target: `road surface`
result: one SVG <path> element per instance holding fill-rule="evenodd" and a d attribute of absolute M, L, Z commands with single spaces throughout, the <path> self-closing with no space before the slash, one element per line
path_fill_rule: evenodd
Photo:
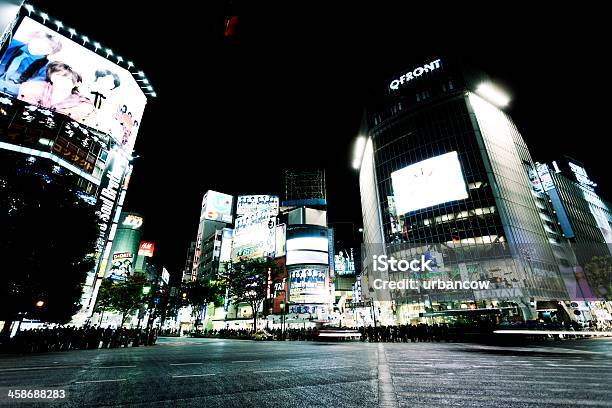
<path fill-rule="evenodd" d="M 240 340 L 175 338 L 159 338 L 157 346 L 99 350 L 84 350 L 26 355 L 0 355 L 0 406 L 84 407 L 280 407 L 487 407 L 612 407 L 612 339 L 548 342 L 518 347 L 504 347 L 450 343 L 376 343 L 260 342 Z M 65 399 L 28 401 L 8 398 L 8 390 L 62 389 L 67 393 Z"/>

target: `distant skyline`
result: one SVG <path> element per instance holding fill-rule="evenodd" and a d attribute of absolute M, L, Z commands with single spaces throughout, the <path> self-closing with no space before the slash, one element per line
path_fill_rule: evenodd
<path fill-rule="evenodd" d="M 444 55 L 459 55 L 473 61 L 509 92 L 512 99 L 507 110 L 521 131 L 536 161 L 549 162 L 566 154 L 584 163 L 589 176 L 600 185 L 597 190 L 607 200 L 612 196 L 612 182 L 608 176 L 608 155 L 605 148 L 607 107 L 597 99 L 610 91 L 604 64 L 599 62 L 607 36 L 603 16 L 589 15 L 586 28 L 572 23 L 587 19 L 577 10 L 537 10 L 533 6 L 518 8 L 513 4 L 502 13 L 481 17 L 477 6 L 403 6 L 338 7 L 327 4 L 301 3 L 258 6 L 212 2 L 201 5 L 181 4 L 174 8 L 108 1 L 92 14 L 87 14 L 75 2 L 61 1 L 51 3 L 40 0 L 31 4 L 129 59 L 148 75 L 159 97 L 149 101 L 136 144 L 135 168 L 124 208 L 144 215 L 144 239 L 155 241 L 158 259 L 174 274 L 180 273 L 190 240 L 195 238 L 202 194 L 210 189 L 233 194 L 282 193 L 282 169 L 288 167 L 322 167 L 326 169 L 330 222 L 349 221 L 361 224 L 357 173 L 351 167 L 352 144 L 358 133 L 364 105 L 370 92 L 384 89 L 387 79 L 417 61 Z M 234 37 L 224 38 L 224 18 L 231 15 L 238 15 Z"/>

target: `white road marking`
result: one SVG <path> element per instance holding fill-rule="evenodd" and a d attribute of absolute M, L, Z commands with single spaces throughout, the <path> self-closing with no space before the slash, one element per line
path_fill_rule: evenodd
<path fill-rule="evenodd" d="M 126 381 L 126 379 L 124 378 L 122 379 L 118 379 L 100 380 L 95 380 L 83 381 L 79 381 L 75 382 L 78 384 L 83 383 L 94 383 L 109 382 L 113 382 Z"/>
<path fill-rule="evenodd" d="M 76 368 L 80 368 L 83 366 L 47 366 L 45 367 L 30 367 L 16 368 L 0 369 L 0 371 L 14 371 L 31 370 L 35 370 L 56 369 L 61 369 Z"/>
<path fill-rule="evenodd" d="M 171 377 L 176 378 L 195 377 L 213 376 L 217 375 L 213 373 L 209 373 L 211 374 L 202 374 L 184 375 L 174 375 Z"/>
<path fill-rule="evenodd" d="M 320 367 L 318 368 L 325 369 L 336 369 L 347 368 L 351 368 L 354 366 L 350 366 L 350 365 L 348 366 L 334 366 L 324 367 Z"/>
<path fill-rule="evenodd" d="M 90 367 L 93 368 L 105 369 L 118 368 L 133 368 L 137 366 L 133 365 L 128 365 L 126 366 L 106 366 Z"/>
<path fill-rule="evenodd" d="M 261 360 L 241 360 L 237 361 L 232 361 L 232 363 L 245 363 L 258 362 Z"/>
<path fill-rule="evenodd" d="M 266 370 L 254 371 L 254 373 L 265 373 L 282 372 L 289 372 L 289 370 L 283 369 L 278 369 L 276 370 Z"/>
<path fill-rule="evenodd" d="M 192 363 L 172 363 L 169 365 L 174 366 L 192 365 L 201 365 L 205 363 L 199 362 L 194 362 Z"/>
<path fill-rule="evenodd" d="M 561 364 L 550 363 L 546 363 L 547 365 L 555 367 L 562 367 L 560 368 L 567 367 L 580 367 L 601 368 L 608 369 L 612 368 L 612 366 L 606 365 L 598 365 L 578 364 L 565 364 L 561 363 Z"/>

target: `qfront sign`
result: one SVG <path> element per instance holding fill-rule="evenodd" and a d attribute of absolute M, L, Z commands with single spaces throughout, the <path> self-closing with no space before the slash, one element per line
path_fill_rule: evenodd
<path fill-rule="evenodd" d="M 389 88 L 393 90 L 398 90 L 400 86 L 401 86 L 425 74 L 438 69 L 441 67 L 441 62 L 440 58 L 435 60 L 430 62 L 430 63 L 419 66 L 395 79 L 390 82 Z"/>

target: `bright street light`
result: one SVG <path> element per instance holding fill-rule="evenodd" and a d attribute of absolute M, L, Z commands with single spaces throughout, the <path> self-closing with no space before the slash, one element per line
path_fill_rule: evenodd
<path fill-rule="evenodd" d="M 366 140 L 365 136 L 359 136 L 356 141 L 355 144 L 354 152 L 353 157 L 353 163 L 352 165 L 354 169 L 358 169 L 360 168 L 364 150 L 366 142 Z"/>
<path fill-rule="evenodd" d="M 486 82 L 479 85 L 476 90 L 476 93 L 490 102 L 499 107 L 503 107 L 507 106 L 510 101 L 510 99 L 508 95 L 504 93 L 501 89 L 489 82 Z"/>

